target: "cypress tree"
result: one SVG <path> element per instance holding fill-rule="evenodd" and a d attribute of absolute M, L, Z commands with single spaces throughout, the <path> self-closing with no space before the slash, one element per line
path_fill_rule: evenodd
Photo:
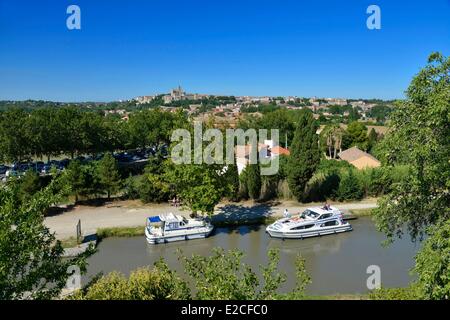
<path fill-rule="evenodd" d="M 288 182 L 290 190 L 299 201 L 304 201 L 304 195 L 305 187 L 307 183 L 313 175 L 320 161 L 320 154 L 318 144 L 318 138 L 316 133 L 317 127 L 311 111 L 302 109 L 291 146 L 287 169 L 288 175 Z"/>
<path fill-rule="evenodd" d="M 238 169 L 236 164 L 229 164 L 228 167 L 226 174 L 228 186 L 229 188 L 229 196 L 232 201 L 238 201 L 239 195 L 239 188 L 240 184 L 239 177 Z"/>
<path fill-rule="evenodd" d="M 247 175 L 247 183 L 248 193 L 251 198 L 255 200 L 259 199 L 261 190 L 261 183 L 260 168 L 259 163 L 255 164 L 249 164 L 247 170 L 248 170 Z"/>

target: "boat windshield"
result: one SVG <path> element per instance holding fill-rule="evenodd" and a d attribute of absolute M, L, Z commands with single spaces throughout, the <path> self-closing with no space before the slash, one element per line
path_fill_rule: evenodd
<path fill-rule="evenodd" d="M 308 217 L 314 219 L 316 219 L 319 215 L 319 214 L 308 209 L 304 211 L 301 215 L 303 217 Z"/>

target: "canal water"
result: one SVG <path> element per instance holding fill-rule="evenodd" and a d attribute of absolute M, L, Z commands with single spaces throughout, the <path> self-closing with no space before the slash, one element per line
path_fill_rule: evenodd
<path fill-rule="evenodd" d="M 414 256 L 421 245 L 412 243 L 407 236 L 386 247 L 381 244 L 386 239 L 384 235 L 376 230 L 375 225 L 369 217 L 362 217 L 352 221 L 353 231 L 340 234 L 299 240 L 284 240 L 270 238 L 265 232 L 265 226 L 242 226 L 234 228 L 217 228 L 210 238 L 156 245 L 148 245 L 144 236 L 125 238 L 106 238 L 98 244 L 98 252 L 89 259 L 88 273 L 83 277 L 83 283 L 99 272 L 107 273 L 116 270 L 128 275 L 133 270 L 139 267 L 151 265 L 161 257 L 165 259 L 169 266 L 181 273 L 183 268 L 177 258 L 177 249 L 181 249 L 188 256 L 193 254 L 210 255 L 213 247 L 221 247 L 228 250 L 236 248 L 242 250 L 246 256 L 244 260 L 259 274 L 259 265 L 267 263 L 267 251 L 271 248 L 280 248 L 280 257 L 279 270 L 286 273 L 288 280 L 280 290 L 286 292 L 295 286 L 295 259 L 299 253 L 306 259 L 306 269 L 312 280 L 306 291 L 310 294 L 315 295 L 367 293 L 366 281 L 368 277 L 367 268 L 371 265 L 379 266 L 381 271 L 381 283 L 383 287 L 397 287 L 406 286 L 412 279 L 408 272 L 414 264 Z"/>

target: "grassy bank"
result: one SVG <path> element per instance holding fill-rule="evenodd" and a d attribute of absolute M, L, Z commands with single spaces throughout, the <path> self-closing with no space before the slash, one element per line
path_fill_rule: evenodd
<path fill-rule="evenodd" d="M 102 239 L 110 237 L 127 237 L 140 236 L 144 235 L 144 230 L 145 230 L 144 226 L 140 226 L 136 227 L 119 227 L 105 228 L 101 228 L 97 229 L 97 238 Z"/>
<path fill-rule="evenodd" d="M 367 216 L 372 216 L 373 214 L 373 210 L 375 209 L 351 209 L 353 210 L 349 210 L 352 215 L 360 217 Z"/>
<path fill-rule="evenodd" d="M 60 241 L 63 248 L 73 248 L 78 246 L 77 239 L 75 237 L 71 237 L 66 239 L 60 240 Z"/>

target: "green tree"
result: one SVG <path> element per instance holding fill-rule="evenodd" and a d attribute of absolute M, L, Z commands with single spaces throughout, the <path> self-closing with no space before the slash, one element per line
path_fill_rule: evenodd
<path fill-rule="evenodd" d="M 75 265 L 80 267 L 81 271 L 85 271 L 86 258 L 93 253 L 91 249 L 75 258 L 63 259 L 63 249 L 59 241 L 55 241 L 55 237 L 44 224 L 44 215 L 50 206 L 59 201 L 62 190 L 55 191 L 57 184 L 53 182 L 49 186 L 33 195 L 29 199 L 21 200 L 17 183 L 10 183 L 6 186 L 0 188 L 0 299 L 48 299 L 57 297 L 69 277 L 68 268 Z"/>
<path fill-rule="evenodd" d="M 239 185 L 240 187 L 238 168 L 236 164 L 231 164 L 227 166 L 226 177 L 228 188 L 228 194 L 229 198 L 233 201 L 238 201 L 239 199 Z"/>
<path fill-rule="evenodd" d="M 261 184 L 262 186 L 260 171 L 260 165 L 261 164 L 258 163 L 254 164 L 249 164 L 247 169 L 246 167 L 247 172 L 246 176 L 247 180 L 246 184 L 250 198 L 254 199 L 255 200 L 259 199 L 261 191 Z"/>
<path fill-rule="evenodd" d="M 317 126 L 312 114 L 309 110 L 304 110 L 299 119 L 290 151 L 290 155 L 288 159 L 288 180 L 289 188 L 299 201 L 303 200 L 305 188 L 306 185 L 314 173 L 320 161 L 320 154 L 318 145 L 317 130 Z"/>
<path fill-rule="evenodd" d="M 117 161 L 112 155 L 112 154 L 108 152 L 104 155 L 102 159 L 98 162 L 97 167 L 98 174 L 101 186 L 107 193 L 108 200 L 110 198 L 111 194 L 115 193 L 120 189 L 121 181 L 120 173 L 119 173 Z"/>
<path fill-rule="evenodd" d="M 378 140 L 378 136 L 374 128 L 372 128 L 369 133 L 367 143 L 367 149 L 368 151 L 372 151 L 374 148 Z"/>
<path fill-rule="evenodd" d="M 360 117 L 360 115 L 357 109 L 358 108 L 351 108 L 349 112 L 348 118 L 349 122 L 353 122 L 358 120 Z"/>
<path fill-rule="evenodd" d="M 180 257 L 183 263 L 186 274 L 193 279 L 197 290 L 195 298 L 201 300 L 207 299 L 222 300 L 258 300 L 277 299 L 283 297 L 277 291 L 282 284 L 286 281 L 286 275 L 278 271 L 279 255 L 279 251 L 272 249 L 268 251 L 268 265 L 260 267 L 263 282 L 261 284 L 257 275 L 248 264 L 244 264 L 242 260 L 244 256 L 242 252 L 237 250 L 226 251 L 221 248 L 215 248 L 210 257 L 205 257 L 198 255 L 194 255 L 190 258 L 183 256 Z M 304 292 L 305 285 L 309 282 L 309 278 L 305 275 L 304 264 L 298 260 L 296 264 L 297 268 L 297 275 L 301 275 L 297 280 L 297 285 L 291 296 L 300 297 Z"/>
<path fill-rule="evenodd" d="M 30 155 L 32 147 L 29 134 L 30 135 L 28 114 L 23 110 L 15 108 L 0 113 L 0 160 L 13 162 L 17 161 L 21 161 L 25 159 Z"/>
<path fill-rule="evenodd" d="M 31 196 L 41 189 L 42 185 L 38 174 L 32 170 L 28 170 L 23 176 L 20 180 L 20 192 L 23 198 L 24 197 L 29 197 Z"/>
<path fill-rule="evenodd" d="M 160 203 L 169 200 L 171 194 L 170 184 L 165 180 L 163 175 L 158 175 L 150 173 L 146 173 L 140 178 L 139 189 L 139 195 L 141 200 L 145 203 L 154 202 Z"/>
<path fill-rule="evenodd" d="M 346 146 L 344 147 L 348 148 L 353 146 L 357 146 L 360 149 L 366 151 L 368 146 L 367 128 L 364 124 L 360 122 L 354 121 L 349 124 L 346 131 L 347 139 Z"/>
<path fill-rule="evenodd" d="M 119 273 L 113 272 L 99 279 L 88 287 L 71 296 L 70 299 L 85 300 L 165 300 L 169 299 L 174 300 L 180 299 L 181 300 L 190 299 L 190 291 L 186 282 L 181 279 L 175 272 L 169 269 L 165 262 L 161 260 L 154 264 L 154 268 L 141 268 L 136 270 L 131 273 L 128 279 Z"/>
<path fill-rule="evenodd" d="M 339 201 L 352 200 L 358 200 L 362 198 L 364 194 L 362 187 L 359 181 L 355 175 L 352 168 L 348 173 L 344 175 L 340 181 L 338 190 L 337 191 L 337 198 Z"/>
<path fill-rule="evenodd" d="M 429 231 L 430 236 L 425 242 L 422 248 L 416 256 L 416 263 L 414 270 L 419 276 L 417 282 L 424 299 L 446 300 L 450 300 L 450 220 L 438 224 Z"/>
<path fill-rule="evenodd" d="M 391 192 L 379 200 L 375 215 L 378 228 L 386 233 L 391 241 L 396 235 L 401 236 L 406 229 L 413 239 L 421 238 L 425 233 L 430 233 L 430 240 L 425 243 L 423 250 L 418 255 L 416 261 L 416 270 L 424 297 L 435 299 L 448 295 L 449 284 L 448 269 L 448 241 L 443 241 L 443 237 L 448 237 L 448 222 L 450 218 L 450 195 L 448 191 L 450 186 L 450 110 L 450 58 L 434 52 L 428 59 L 428 64 L 413 79 L 406 93 L 406 99 L 397 104 L 390 116 L 390 129 L 382 143 L 387 164 L 391 166 L 404 163 L 409 165 L 408 176 L 392 186 Z"/>
<path fill-rule="evenodd" d="M 185 164 L 173 165 L 167 167 L 165 174 L 166 179 L 171 185 L 176 193 L 181 199 L 183 205 L 189 208 L 194 213 L 201 212 L 199 213 L 211 215 L 215 207 L 226 194 L 227 189 L 225 176 L 222 173 L 223 168 L 219 165 L 197 164 Z"/>
<path fill-rule="evenodd" d="M 70 299 L 101 300 L 125 300 L 184 299 L 211 300 L 256 300 L 279 299 L 302 299 L 305 295 L 304 290 L 310 279 L 306 272 L 304 259 L 299 256 L 296 261 L 296 285 L 293 291 L 287 294 L 280 294 L 278 291 L 282 284 L 286 282 L 286 275 L 279 271 L 279 251 L 274 249 L 268 250 L 268 264 L 260 267 L 261 275 L 261 282 L 251 267 L 243 262 L 244 255 L 242 251 L 234 250 L 226 251 L 221 248 L 214 248 L 211 256 L 207 257 L 196 255 L 188 257 L 179 252 L 179 259 L 182 263 L 184 268 L 184 274 L 181 278 L 177 273 L 169 269 L 163 260 L 158 261 L 153 268 L 142 268 L 132 272 L 127 280 L 121 273 L 113 272 L 93 282 L 70 297 Z M 183 278 L 188 278 L 194 287 L 195 296 L 192 294 Z"/>
<path fill-rule="evenodd" d="M 77 202 L 80 196 L 83 192 L 85 188 L 86 183 L 86 179 L 84 170 L 82 170 L 82 166 L 79 160 L 74 160 L 70 162 L 68 167 L 64 172 L 65 181 L 70 188 L 71 192 L 75 195 L 75 202 Z"/>

